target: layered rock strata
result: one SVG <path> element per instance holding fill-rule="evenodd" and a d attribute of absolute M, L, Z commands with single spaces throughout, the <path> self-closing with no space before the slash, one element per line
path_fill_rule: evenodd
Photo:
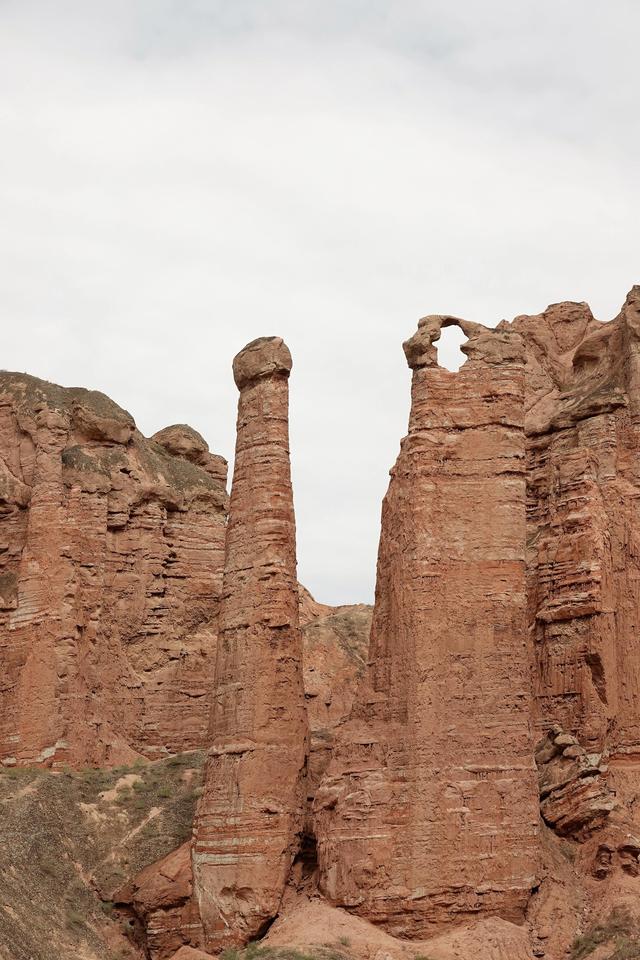
<path fill-rule="evenodd" d="M 316 797 L 315 813 L 321 888 L 332 903 L 346 907 L 402 937 L 422 937 L 444 924 L 490 914 L 520 921 L 536 877 L 538 805 L 530 725 L 531 698 L 525 615 L 525 506 L 524 355 L 522 339 L 511 331 L 498 332 L 448 317 L 426 317 L 404 349 L 413 372 L 409 433 L 402 443 L 383 508 L 375 606 L 367 672 Z M 437 366 L 435 345 L 442 327 L 457 322 L 470 339 L 463 348 L 469 359 L 455 375 Z"/>
<path fill-rule="evenodd" d="M 527 556 L 528 618 L 532 652 L 535 660 L 534 685 L 537 724 L 543 732 L 554 722 L 578 738 L 589 753 L 609 750 L 613 764 L 617 755 L 625 765 L 633 763 L 640 775 L 640 566 L 638 506 L 640 495 L 638 453 L 640 434 L 640 287 L 633 287 L 618 317 L 608 324 L 596 321 L 586 303 L 555 304 L 538 316 L 518 317 L 511 326 L 523 336 L 527 350 L 527 403 L 528 549 Z"/>
<path fill-rule="evenodd" d="M 303 650 L 303 674 L 310 738 L 306 785 L 308 805 L 313 799 L 313 794 L 330 758 L 335 730 L 349 715 L 356 687 L 365 665 L 372 611 L 371 607 L 364 605 L 345 606 L 333 608 L 316 602 L 305 588 L 299 586 L 301 627 Z M 202 947 L 203 939 L 197 904 L 192 896 L 191 844 L 187 843 L 163 859 L 148 866 L 118 891 L 107 891 L 120 907 L 127 906 L 145 933 L 145 941 L 150 960 L 167 960 L 181 943 Z M 308 891 L 314 887 L 316 865 L 313 846 L 313 825 L 307 808 L 302 844 L 294 862 L 288 882 L 289 888 Z"/>
<path fill-rule="evenodd" d="M 227 534 L 210 746 L 204 788 L 195 823 L 193 853 L 194 885 L 209 950 L 231 943 L 244 942 L 260 934 L 278 912 L 284 887 L 303 829 L 308 732 L 304 698 L 296 565 L 295 524 L 290 474 L 288 424 L 288 381 L 292 357 L 280 338 L 265 338 L 252 342 L 236 356 L 233 366 L 239 397 L 236 452 Z"/>
<path fill-rule="evenodd" d="M 599 754 L 588 754 L 573 736 L 562 731 L 558 725 L 554 724 L 545 738 L 536 747 L 536 761 L 538 768 L 541 813 L 545 823 L 561 836 L 569 836 L 581 841 L 588 839 L 596 830 L 602 827 L 615 807 L 615 796 L 608 786 L 608 767 L 606 758 Z"/>
<path fill-rule="evenodd" d="M 104 765 L 201 746 L 206 737 L 210 699 L 208 656 L 214 647 L 223 561 L 226 509 L 226 461 L 209 453 L 205 441 L 188 426 L 173 426 L 147 441 L 136 428 L 132 416 L 102 394 L 78 388 L 67 389 L 22 374 L 0 373 L 0 760 L 3 764 Z"/>
<path fill-rule="evenodd" d="M 310 748 L 307 784 L 308 799 L 311 804 L 316 789 L 329 763 L 333 749 L 335 733 L 350 715 L 357 686 L 366 666 L 368 645 L 373 608 L 366 605 L 353 605 L 334 608 L 325 608 L 328 612 L 303 625 L 303 649 L 304 685 L 310 734 Z M 314 834 L 313 824 L 309 821 L 309 836 Z"/>
<path fill-rule="evenodd" d="M 187 841 L 162 859 L 148 866 L 126 885 L 115 892 L 114 897 L 119 909 L 129 907 L 133 915 L 140 923 L 144 931 L 145 954 L 154 960 L 169 960 L 182 945 L 198 944 L 202 943 L 202 932 L 197 904 L 192 895 L 191 843 Z"/>

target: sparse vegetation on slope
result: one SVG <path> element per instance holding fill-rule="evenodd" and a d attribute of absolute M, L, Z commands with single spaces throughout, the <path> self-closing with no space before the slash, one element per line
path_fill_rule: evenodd
<path fill-rule="evenodd" d="M 3 878 L 0 911 L 0 960 L 69 960 L 72 956 L 89 960 L 122 960 L 141 957 L 129 919 L 119 914 L 112 901 L 115 891 L 130 877 L 181 844 L 190 834 L 194 808 L 201 781 L 202 753 L 190 751 L 161 761 L 108 770 L 98 769 L 52 771 L 24 768 L 0 769 L 0 874 Z"/>
<path fill-rule="evenodd" d="M 606 953 L 600 951 L 598 955 L 603 960 L 640 960 L 640 920 L 631 916 L 626 910 L 618 909 L 613 911 L 606 922 L 592 926 L 587 932 L 575 940 L 570 956 L 570 960 L 584 960 L 593 955 L 598 948 L 603 947 L 607 948 Z"/>
<path fill-rule="evenodd" d="M 221 960 L 350 960 L 349 954 L 340 949 L 343 937 L 337 944 L 328 943 L 315 945 L 307 951 L 284 947 L 262 947 L 255 943 L 249 944 L 245 949 L 241 950 L 230 948 L 223 951 L 221 955 Z"/>

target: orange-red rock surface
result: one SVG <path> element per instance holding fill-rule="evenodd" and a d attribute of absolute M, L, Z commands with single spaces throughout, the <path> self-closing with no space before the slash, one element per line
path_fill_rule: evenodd
<path fill-rule="evenodd" d="M 264 338 L 244 348 L 233 365 L 240 393 L 234 481 L 225 543 L 224 464 L 192 429 L 178 424 L 145 441 L 128 414 L 100 394 L 59 388 L 19 374 L 0 374 L 0 749 L 3 764 L 109 763 L 207 744 L 211 747 L 193 843 L 149 866 L 119 893 L 146 930 L 146 949 L 152 960 L 204 955 L 257 937 L 273 947 L 345 943 L 355 960 L 469 960 L 631 956 L 640 941 L 640 435 L 640 287 L 633 287 L 617 319 L 601 324 L 584 303 L 563 303 L 491 328 L 449 317 L 425 317 L 404 349 L 413 372 L 411 417 L 383 506 L 375 607 L 368 650 L 369 607 L 325 607 L 295 582 L 295 530 L 287 440 L 289 352 L 279 338 Z M 434 342 L 454 322 L 467 334 L 467 361 L 456 374 L 438 367 Z"/>
<path fill-rule="evenodd" d="M 555 834 L 576 840 L 571 870 L 557 858 L 547 857 L 543 883 L 532 904 L 531 915 L 544 937 L 545 956 L 561 957 L 573 935 L 606 918 L 621 905 L 636 907 L 640 826 L 636 801 L 640 786 L 640 575 L 639 544 L 640 287 L 632 288 L 619 315 L 608 324 L 596 321 L 586 303 L 556 303 L 538 316 L 516 318 L 511 326 L 523 336 L 527 352 L 527 484 L 528 488 L 527 579 L 529 645 L 533 662 L 534 720 L 542 739 L 538 748 L 542 818 Z"/>
<path fill-rule="evenodd" d="M 145 945 L 149 956 L 156 960 L 166 960 L 184 945 L 202 943 L 202 932 L 197 904 L 192 896 L 191 843 L 187 841 L 161 860 L 148 866 L 131 881 L 114 895 L 120 906 L 126 905 L 131 907 L 135 915 L 143 924 L 145 932 Z"/>
<path fill-rule="evenodd" d="M 375 607 L 367 673 L 315 799 L 321 889 L 332 903 L 348 908 L 399 936 L 424 937 L 441 925 L 493 914 L 521 921 L 537 874 L 538 801 L 530 726 L 531 701 L 525 623 L 525 506 L 524 353 L 521 337 L 459 322 L 469 339 L 464 349 L 469 358 L 458 374 L 437 367 L 434 343 L 451 318 L 426 317 L 404 349 L 413 372 L 409 434 L 402 443 L 383 508 Z"/>
<path fill-rule="evenodd" d="M 627 764 L 637 762 L 640 737 L 640 567 L 638 557 L 638 499 L 640 495 L 638 457 L 640 398 L 640 287 L 633 288 L 619 316 L 609 324 L 595 321 L 587 304 L 557 304 L 538 316 L 516 318 L 513 324 L 527 343 L 528 523 L 528 584 L 530 644 L 535 657 L 536 718 L 542 730 L 555 721 L 593 752 L 611 749 Z"/>
<path fill-rule="evenodd" d="M 227 532 L 209 756 L 206 767 L 204 793 L 198 808 L 194 830 L 193 861 L 194 885 L 205 933 L 205 944 L 212 949 L 257 937 L 277 914 L 291 866 L 301 841 L 305 801 L 308 728 L 304 695 L 294 513 L 289 461 L 288 382 L 292 357 L 281 338 L 262 338 L 246 346 L 234 359 L 234 376 L 239 392 L 236 452 Z"/>
<path fill-rule="evenodd" d="M 342 909 L 332 907 L 319 896 L 292 896 L 281 916 L 274 923 L 261 945 L 274 950 L 292 948 L 308 956 L 326 957 L 332 954 L 362 960 L 493 960 L 533 960 L 527 928 L 498 918 L 487 918 L 450 930 L 439 936 L 426 940 L 414 939 L 410 941 L 395 938 L 379 927 Z"/>
<path fill-rule="evenodd" d="M 136 428 L 132 416 L 102 394 L 78 388 L 69 390 L 22 374 L 0 373 L 0 760 L 5 764 L 117 764 L 141 754 L 152 756 L 202 745 L 206 736 L 211 692 L 209 658 L 215 642 L 218 601 L 221 587 L 226 515 L 226 461 L 210 453 L 204 440 L 188 426 L 174 425 L 147 441 Z"/>

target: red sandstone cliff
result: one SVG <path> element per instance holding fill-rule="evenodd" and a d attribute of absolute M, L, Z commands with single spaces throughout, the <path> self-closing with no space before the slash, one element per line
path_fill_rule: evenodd
<path fill-rule="evenodd" d="M 148 441 L 138 432 L 131 416 L 102 394 L 82 389 L 66 389 L 20 374 L 0 373 L 0 759 L 5 765 L 28 763 L 116 764 L 140 754 L 154 756 L 202 745 L 206 731 L 210 700 L 209 657 L 215 643 L 226 519 L 226 461 L 209 453 L 205 441 L 188 426 L 169 427 Z"/>

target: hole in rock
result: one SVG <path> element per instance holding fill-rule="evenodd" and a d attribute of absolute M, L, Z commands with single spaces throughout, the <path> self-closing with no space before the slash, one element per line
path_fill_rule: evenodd
<path fill-rule="evenodd" d="M 460 328 L 456 325 L 446 327 L 442 328 L 439 339 L 435 343 L 437 351 L 437 357 L 438 365 L 452 372 L 457 372 L 465 362 L 467 358 L 462 352 L 460 348 L 462 344 L 466 343 L 468 339 Z"/>

